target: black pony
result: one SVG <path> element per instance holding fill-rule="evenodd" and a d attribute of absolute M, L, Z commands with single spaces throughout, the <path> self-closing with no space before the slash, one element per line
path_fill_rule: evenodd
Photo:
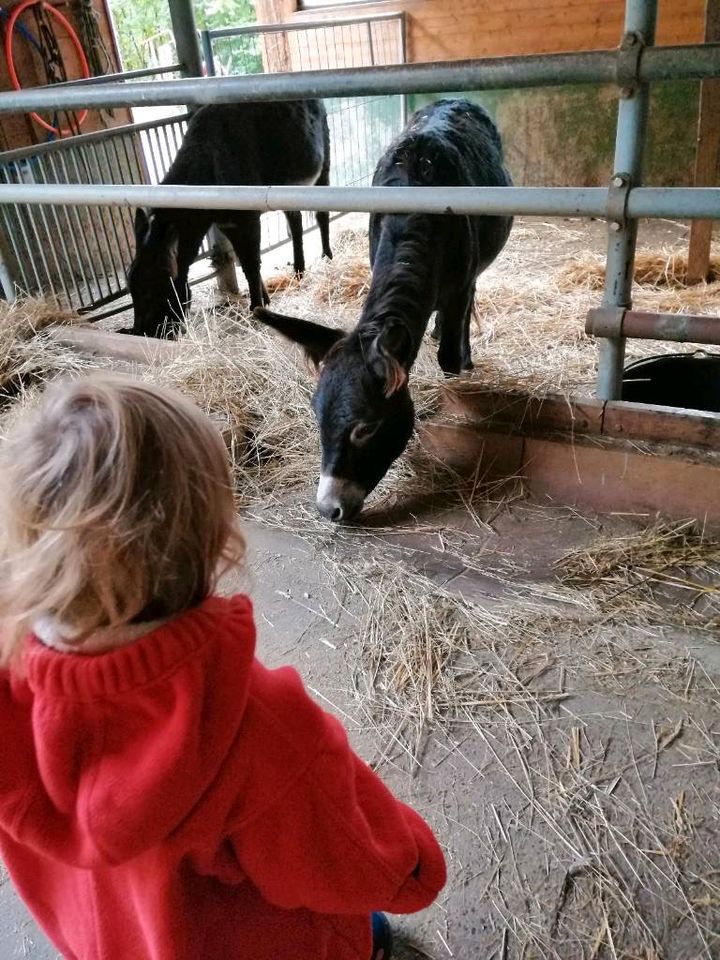
<path fill-rule="evenodd" d="M 181 147 L 162 184 L 223 185 L 328 185 L 330 164 L 329 133 L 325 106 L 318 100 L 259 103 L 235 103 L 204 106 L 193 115 Z M 260 274 L 260 213 L 252 211 L 177 209 L 155 209 L 148 214 L 138 209 L 135 221 L 136 255 L 127 275 L 134 308 L 133 333 L 148 336 L 173 336 L 178 332 L 190 301 L 188 272 L 211 225 L 215 223 L 230 240 L 249 285 L 251 308 L 270 302 Z M 292 239 L 295 271 L 300 275 L 305 269 L 303 249 L 301 212 L 286 213 Z M 331 258 L 328 213 L 316 213 L 324 256 Z"/>
<path fill-rule="evenodd" d="M 471 367 L 469 325 L 477 276 L 498 256 L 510 233 L 512 218 L 499 216 L 428 215 L 417 214 L 370 216 L 371 285 L 358 325 L 351 333 L 259 309 L 254 315 L 303 347 L 321 371 L 313 405 L 321 434 L 322 460 L 317 504 L 321 514 L 334 521 L 351 518 L 405 447 L 413 431 L 414 411 L 407 381 L 432 312 L 437 311 L 438 362 L 445 374 L 455 374 Z M 383 186 L 504 186 L 512 184 L 504 165 L 501 141 L 495 124 L 482 107 L 461 99 L 439 101 L 418 111 L 378 163 L 372 183 Z"/>

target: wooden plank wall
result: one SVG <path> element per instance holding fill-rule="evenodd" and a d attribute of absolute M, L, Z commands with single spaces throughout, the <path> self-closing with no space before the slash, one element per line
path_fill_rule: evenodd
<path fill-rule="evenodd" d="M 616 48 L 622 35 L 624 11 L 623 0 L 385 0 L 381 2 L 348 3 L 307 10 L 299 9 L 298 0 L 256 0 L 258 21 L 301 22 L 377 15 L 404 11 L 407 19 L 408 60 L 415 62 Z M 609 87 L 584 87 L 494 91 L 469 95 L 483 103 L 496 118 L 502 131 L 509 166 L 517 183 L 527 185 L 604 185 L 611 172 L 615 129 L 616 91 Z M 691 181 L 696 134 L 697 84 L 688 81 L 654 85 L 645 176 L 647 183 L 669 187 Z M 703 41 L 705 0 L 660 0 L 657 40 L 660 44 L 685 44 Z M 410 110 L 431 99 L 421 95 L 410 97 Z M 305 61 L 292 63 L 294 69 L 325 65 Z"/>
<path fill-rule="evenodd" d="M 402 0 L 395 2 L 348 4 L 309 10 L 296 9 L 288 16 L 288 0 L 257 0 L 258 21 L 267 17 L 297 21 L 381 14 L 404 10 L 408 18 L 408 60 L 423 61 L 610 48 L 617 46 L 622 32 L 624 4 L 621 0 Z M 660 0 L 657 41 L 662 44 L 677 44 L 703 42 L 704 0 Z"/>
<path fill-rule="evenodd" d="M 25 115 L 3 115 L 0 119 L 0 150 L 8 150 L 44 142 L 49 134 Z M 24 87 L 45 84 L 45 76 L 39 58 L 32 47 L 23 39 L 19 37 L 16 30 L 14 49 L 16 69 Z M 113 35 L 109 13 L 104 0 L 94 0 L 101 37 L 113 61 L 113 72 L 121 70 L 119 56 Z M 91 112 L 82 128 L 83 133 L 131 122 L 130 113 L 124 109 L 115 109 L 112 117 L 107 113 Z M 56 34 L 69 79 L 75 79 L 80 75 L 78 62 L 73 46 L 63 35 L 61 26 L 56 25 Z M 0 52 L 0 91 L 8 91 L 12 89 L 3 48 Z M 56 0 L 60 10 L 70 21 L 80 35 L 71 7 L 63 0 Z M 29 12 L 21 16 L 21 22 L 35 34 L 36 30 L 33 15 Z"/>

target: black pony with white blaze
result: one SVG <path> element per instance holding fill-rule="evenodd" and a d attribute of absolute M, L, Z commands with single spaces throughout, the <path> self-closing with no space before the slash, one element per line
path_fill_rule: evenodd
<path fill-rule="evenodd" d="M 407 383 L 431 314 L 437 310 L 438 364 L 450 376 L 472 367 L 469 328 L 476 278 L 501 252 L 511 229 L 512 217 L 428 214 L 372 215 L 370 221 L 371 286 L 358 324 L 351 333 L 260 309 L 255 316 L 302 346 L 321 372 L 312 405 L 320 428 L 322 459 L 317 505 L 322 515 L 335 522 L 357 515 L 366 498 L 404 449 L 413 432 L 414 410 Z M 512 184 L 504 165 L 501 141 L 494 122 L 482 107 L 462 99 L 439 101 L 418 111 L 379 161 L 372 184 L 382 186 L 504 186 Z"/>
<path fill-rule="evenodd" d="M 204 106 L 192 116 L 181 147 L 162 184 L 237 186 L 242 185 L 328 185 L 330 164 L 329 131 L 325 106 L 318 100 L 265 103 L 230 103 Z M 134 309 L 134 334 L 149 336 L 174 336 L 180 329 L 190 301 L 188 272 L 212 223 L 216 224 L 230 241 L 247 280 L 252 308 L 270 302 L 260 274 L 260 213 L 255 211 L 182 209 L 157 209 L 148 213 L 138 209 L 135 220 L 136 254 L 127 274 Z M 305 268 L 301 212 L 285 213 L 292 237 L 295 273 L 302 274 Z M 328 212 L 318 212 L 317 217 L 324 256 L 331 258 Z"/>

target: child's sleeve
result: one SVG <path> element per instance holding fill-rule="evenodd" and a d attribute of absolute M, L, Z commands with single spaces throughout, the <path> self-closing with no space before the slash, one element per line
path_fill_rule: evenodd
<path fill-rule="evenodd" d="M 354 914 L 383 909 L 396 913 L 410 913 L 430 905 L 446 882 L 444 855 L 430 829 L 419 815 L 395 798 L 372 770 L 353 753 L 343 727 L 310 700 L 293 671 L 272 671 L 295 679 L 294 703 L 295 734 L 301 742 L 309 734 L 315 740 L 307 764 L 264 808 L 239 824 L 231 837 L 239 864 L 267 900 L 282 908 L 307 908 L 318 912 Z M 268 759 L 274 754 L 271 738 L 265 744 Z"/>

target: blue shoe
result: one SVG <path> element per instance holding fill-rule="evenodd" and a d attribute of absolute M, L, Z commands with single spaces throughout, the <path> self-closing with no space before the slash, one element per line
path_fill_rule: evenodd
<path fill-rule="evenodd" d="M 375 912 L 371 914 L 373 943 L 371 960 L 390 960 L 392 953 L 392 948 L 393 942 L 392 931 L 389 922 L 384 914 L 380 912 Z"/>

